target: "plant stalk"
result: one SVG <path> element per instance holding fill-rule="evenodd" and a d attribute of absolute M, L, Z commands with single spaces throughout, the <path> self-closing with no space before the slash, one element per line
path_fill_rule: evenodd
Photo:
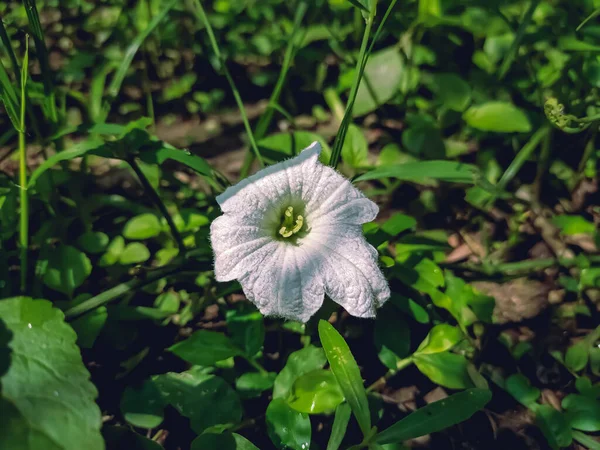
<path fill-rule="evenodd" d="M 21 87 L 20 116 L 20 125 L 18 133 L 19 137 L 19 174 L 20 196 L 20 218 L 19 237 L 20 247 L 21 283 L 20 287 L 23 294 L 26 290 L 27 284 L 28 260 L 29 224 L 29 211 L 27 181 L 27 165 L 26 142 L 25 136 L 26 132 L 25 116 L 26 108 L 26 84 L 28 73 L 28 35 L 26 35 L 25 42 L 25 52 L 21 72 L 20 83 Z"/>

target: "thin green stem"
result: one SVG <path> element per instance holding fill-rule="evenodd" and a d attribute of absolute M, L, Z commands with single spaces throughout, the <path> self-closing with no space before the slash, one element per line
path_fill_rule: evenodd
<path fill-rule="evenodd" d="M 366 21 L 366 25 L 364 31 L 357 63 L 356 73 L 350 93 L 343 119 L 335 139 L 329 165 L 334 168 L 338 165 L 341 155 L 341 151 L 344 143 L 348 128 L 352 119 L 352 112 L 355 100 L 358 90 L 370 52 L 367 52 L 367 47 L 375 15 L 375 8 L 373 7 Z"/>
<path fill-rule="evenodd" d="M 254 368 L 260 373 L 263 375 L 265 375 L 269 373 L 258 362 L 250 357 L 244 356 L 244 359 Z"/>
<path fill-rule="evenodd" d="M 181 236 L 168 210 L 160 197 L 144 174 L 134 158 L 128 158 L 127 161 L 135 172 L 143 187 L 145 192 L 149 195 L 164 217 L 171 231 L 171 233 L 181 253 L 185 252 L 185 245 Z"/>
<path fill-rule="evenodd" d="M 545 126 L 537 130 L 526 144 L 522 148 L 506 170 L 497 185 L 497 191 L 504 191 L 507 185 L 517 174 L 523 165 L 529 158 L 542 139 L 549 131 L 549 127 Z"/>
<path fill-rule="evenodd" d="M 385 386 L 385 385 L 390 378 L 413 363 L 413 357 L 408 357 L 398 361 L 395 369 L 390 369 L 385 375 L 381 377 L 373 383 L 366 389 L 367 393 L 375 391 L 378 391 Z"/>
<path fill-rule="evenodd" d="M 27 286 L 29 227 L 29 218 L 28 214 L 29 210 L 27 184 L 27 175 L 26 142 L 25 138 L 26 132 L 25 116 L 26 108 L 26 84 L 28 73 L 28 35 L 26 35 L 25 42 L 25 52 L 21 72 L 20 126 L 19 133 L 19 173 L 20 195 L 20 226 L 19 230 L 21 277 L 21 292 L 25 292 Z"/>
<path fill-rule="evenodd" d="M 226 65 L 225 59 L 221 53 L 212 28 L 200 0 L 188 0 L 191 2 L 190 9 L 194 10 L 199 20 L 202 22 L 206 29 L 212 49 L 219 62 L 219 68 L 225 76 L 229 84 L 241 115 L 244 127 L 252 149 L 262 168 L 265 166 L 264 160 L 256 143 L 241 96 L 229 71 Z"/>
<path fill-rule="evenodd" d="M 298 48 L 298 34 L 301 28 L 301 24 L 308 8 L 308 2 L 302 0 L 296 9 L 293 25 L 292 33 L 285 51 L 284 57 L 281 69 L 273 91 L 269 99 L 267 108 L 257 123 L 255 130 L 255 138 L 258 140 L 262 139 L 266 134 L 272 121 L 273 116 L 286 80 L 288 72 Z M 244 179 L 248 175 L 254 159 L 253 153 L 248 153 L 245 158 L 240 173 L 240 178 Z"/>

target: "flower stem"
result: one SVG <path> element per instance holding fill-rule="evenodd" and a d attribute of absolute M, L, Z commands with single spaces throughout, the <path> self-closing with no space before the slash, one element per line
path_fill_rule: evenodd
<path fill-rule="evenodd" d="M 375 7 L 372 7 L 370 13 L 366 20 L 366 24 L 361 44 L 359 55 L 357 62 L 356 72 L 343 119 L 335 139 L 329 165 L 334 168 L 338 165 L 348 128 L 352 119 L 352 112 L 355 100 L 358 90 L 370 52 L 367 47 L 375 15 Z"/>
<path fill-rule="evenodd" d="M 212 28 L 200 0 L 188 0 L 191 2 L 190 9 L 195 10 L 197 17 L 202 22 L 206 29 L 212 49 L 219 62 L 219 70 L 221 70 L 228 81 L 241 115 L 244 127 L 254 154 L 262 168 L 265 164 L 259 150 L 253 133 L 249 121 L 241 96 L 229 71 L 226 65 L 225 60 L 221 53 Z"/>
<path fill-rule="evenodd" d="M 29 36 L 26 34 L 25 43 L 25 53 L 21 70 L 21 75 L 20 124 L 18 132 L 19 138 L 19 174 L 20 196 L 20 217 L 19 240 L 20 244 L 21 286 L 20 284 L 21 292 L 25 292 L 27 284 L 29 227 L 28 216 L 29 207 L 28 203 L 26 145 L 25 135 L 26 131 L 25 123 L 26 101 L 26 84 L 28 73 L 28 42 Z"/>
<path fill-rule="evenodd" d="M 145 192 L 149 195 L 164 217 L 165 218 L 170 229 L 173 237 L 176 242 L 180 252 L 183 253 L 185 250 L 185 245 L 181 236 L 172 218 L 165 205 L 158 194 L 152 186 L 133 157 L 126 160 L 135 172 L 143 187 Z"/>

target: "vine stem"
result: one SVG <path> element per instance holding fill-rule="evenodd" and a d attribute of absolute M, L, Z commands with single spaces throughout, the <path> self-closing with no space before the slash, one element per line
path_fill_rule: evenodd
<path fill-rule="evenodd" d="M 181 236 L 166 206 L 150 183 L 133 157 L 126 160 L 135 172 L 143 187 L 145 192 L 150 196 L 166 220 L 172 235 L 181 253 L 185 252 L 185 245 Z"/>

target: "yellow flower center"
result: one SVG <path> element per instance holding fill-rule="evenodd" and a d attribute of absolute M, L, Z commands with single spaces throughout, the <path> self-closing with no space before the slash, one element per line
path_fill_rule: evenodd
<path fill-rule="evenodd" d="M 292 206 L 288 206 L 284 212 L 280 225 L 278 233 L 284 238 L 288 238 L 296 234 L 301 231 L 304 224 L 304 219 L 302 215 L 294 216 L 294 209 Z"/>

